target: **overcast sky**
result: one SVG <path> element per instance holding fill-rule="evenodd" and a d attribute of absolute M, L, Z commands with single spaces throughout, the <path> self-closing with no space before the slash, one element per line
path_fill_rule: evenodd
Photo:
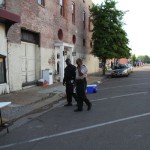
<path fill-rule="evenodd" d="M 119 0 L 116 2 L 118 2 L 116 6 L 117 6 L 117 9 L 119 9 L 123 11 L 128 11 L 125 15 L 123 21 L 123 22 L 127 24 L 123 27 L 126 31 L 127 32 L 129 41 L 130 41 L 129 46 L 132 50 L 132 54 L 135 54 L 136 56 L 141 55 L 146 55 L 150 56 L 150 21 L 149 17 L 150 11 L 150 0 Z M 96 4 L 102 4 L 100 3 L 104 1 L 102 0 L 91 0 Z"/>

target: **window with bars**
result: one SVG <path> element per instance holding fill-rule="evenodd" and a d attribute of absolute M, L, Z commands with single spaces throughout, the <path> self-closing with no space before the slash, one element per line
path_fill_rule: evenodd
<path fill-rule="evenodd" d="M 72 2 L 72 23 L 75 24 L 75 4 L 76 3 Z"/>
<path fill-rule="evenodd" d="M 6 83 L 6 73 L 5 60 L 5 56 L 0 55 L 0 84 L 5 83 Z"/>

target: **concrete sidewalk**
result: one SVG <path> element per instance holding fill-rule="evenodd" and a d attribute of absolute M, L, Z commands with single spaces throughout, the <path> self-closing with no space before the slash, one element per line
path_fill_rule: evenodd
<path fill-rule="evenodd" d="M 6 102 L 10 101 L 13 103 L 2 109 L 2 116 L 4 121 L 9 121 L 13 122 L 30 113 L 35 110 L 46 106 L 49 105 L 49 107 L 53 107 L 53 105 L 63 100 L 66 102 L 65 88 L 62 84 L 63 83 L 55 83 L 55 84 L 47 86 L 36 86 L 32 87 L 19 91 L 13 92 L 9 94 L 4 95 L 0 95 L 0 102 Z M 94 75 L 92 75 L 88 76 L 87 80 L 88 84 L 98 83 L 97 82 L 97 81 L 101 81 L 105 78 L 99 74 L 101 73 Z"/>

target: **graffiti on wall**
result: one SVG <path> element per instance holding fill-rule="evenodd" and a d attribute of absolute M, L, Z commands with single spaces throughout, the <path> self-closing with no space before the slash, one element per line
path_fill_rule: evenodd
<path fill-rule="evenodd" d="M 48 61 L 49 65 L 50 65 L 54 66 L 55 64 L 55 54 L 53 53 L 49 59 Z"/>

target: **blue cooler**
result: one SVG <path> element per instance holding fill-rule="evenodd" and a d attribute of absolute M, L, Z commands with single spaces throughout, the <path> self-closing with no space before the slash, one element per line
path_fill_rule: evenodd
<path fill-rule="evenodd" d="M 87 85 L 86 91 L 88 92 L 86 93 L 96 93 L 97 91 L 97 85 L 95 84 L 91 85 Z"/>

